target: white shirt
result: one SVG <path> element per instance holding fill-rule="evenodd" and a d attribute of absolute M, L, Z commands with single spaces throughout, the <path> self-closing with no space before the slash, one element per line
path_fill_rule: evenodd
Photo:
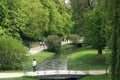
<path fill-rule="evenodd" d="M 32 64 L 32 66 L 36 66 L 37 62 L 36 64 L 36 61 L 33 61 Z"/>

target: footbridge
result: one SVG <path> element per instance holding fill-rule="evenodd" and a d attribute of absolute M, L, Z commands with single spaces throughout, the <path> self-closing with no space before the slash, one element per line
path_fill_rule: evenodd
<path fill-rule="evenodd" d="M 62 60 L 55 59 L 54 60 L 50 60 L 42 61 L 39 65 L 38 67 L 37 65 L 37 71 L 34 72 L 30 70 L 27 70 L 27 65 L 26 67 L 24 63 L 24 76 L 31 76 L 38 77 L 40 79 L 56 79 L 71 78 L 75 78 L 73 79 L 77 78 L 76 79 L 84 76 L 88 74 L 89 74 L 89 66 L 78 61 L 72 61 L 68 62 L 67 60 L 60 59 Z"/>

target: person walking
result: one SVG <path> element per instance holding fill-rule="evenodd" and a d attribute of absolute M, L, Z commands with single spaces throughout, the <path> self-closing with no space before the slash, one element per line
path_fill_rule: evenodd
<path fill-rule="evenodd" d="M 33 69 L 33 72 L 37 71 L 36 70 L 37 63 L 35 59 L 33 59 L 32 65 Z"/>

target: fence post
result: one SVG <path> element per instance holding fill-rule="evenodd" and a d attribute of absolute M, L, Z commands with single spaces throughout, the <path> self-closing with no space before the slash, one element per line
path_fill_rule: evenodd
<path fill-rule="evenodd" d="M 24 75 L 25 77 L 27 74 L 27 68 L 26 70 L 27 67 L 25 63 L 26 62 L 22 63 Z"/>
<path fill-rule="evenodd" d="M 2 71 L 1 62 L 0 64 L 0 71 Z"/>
<path fill-rule="evenodd" d="M 106 75 L 107 73 L 107 62 L 106 64 Z"/>
<path fill-rule="evenodd" d="M 90 65 L 86 64 L 87 71 L 87 75 L 89 75 L 89 69 Z"/>

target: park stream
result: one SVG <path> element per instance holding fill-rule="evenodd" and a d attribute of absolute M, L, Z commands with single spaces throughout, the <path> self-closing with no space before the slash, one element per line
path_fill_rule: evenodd
<path fill-rule="evenodd" d="M 69 56 L 74 52 L 78 50 L 80 48 L 77 46 L 73 46 L 75 47 L 68 48 L 61 50 L 61 53 L 60 54 L 56 54 L 53 58 L 45 60 L 44 62 L 41 62 L 41 67 L 40 65 L 41 68 L 39 69 L 44 70 L 68 70 L 68 65 L 70 65 L 69 60 Z M 66 79 L 68 78 L 61 78 L 63 79 L 57 78 L 59 79 L 55 78 L 57 79 L 41 79 L 44 80 L 77 80 L 76 78 L 72 78 Z"/>

